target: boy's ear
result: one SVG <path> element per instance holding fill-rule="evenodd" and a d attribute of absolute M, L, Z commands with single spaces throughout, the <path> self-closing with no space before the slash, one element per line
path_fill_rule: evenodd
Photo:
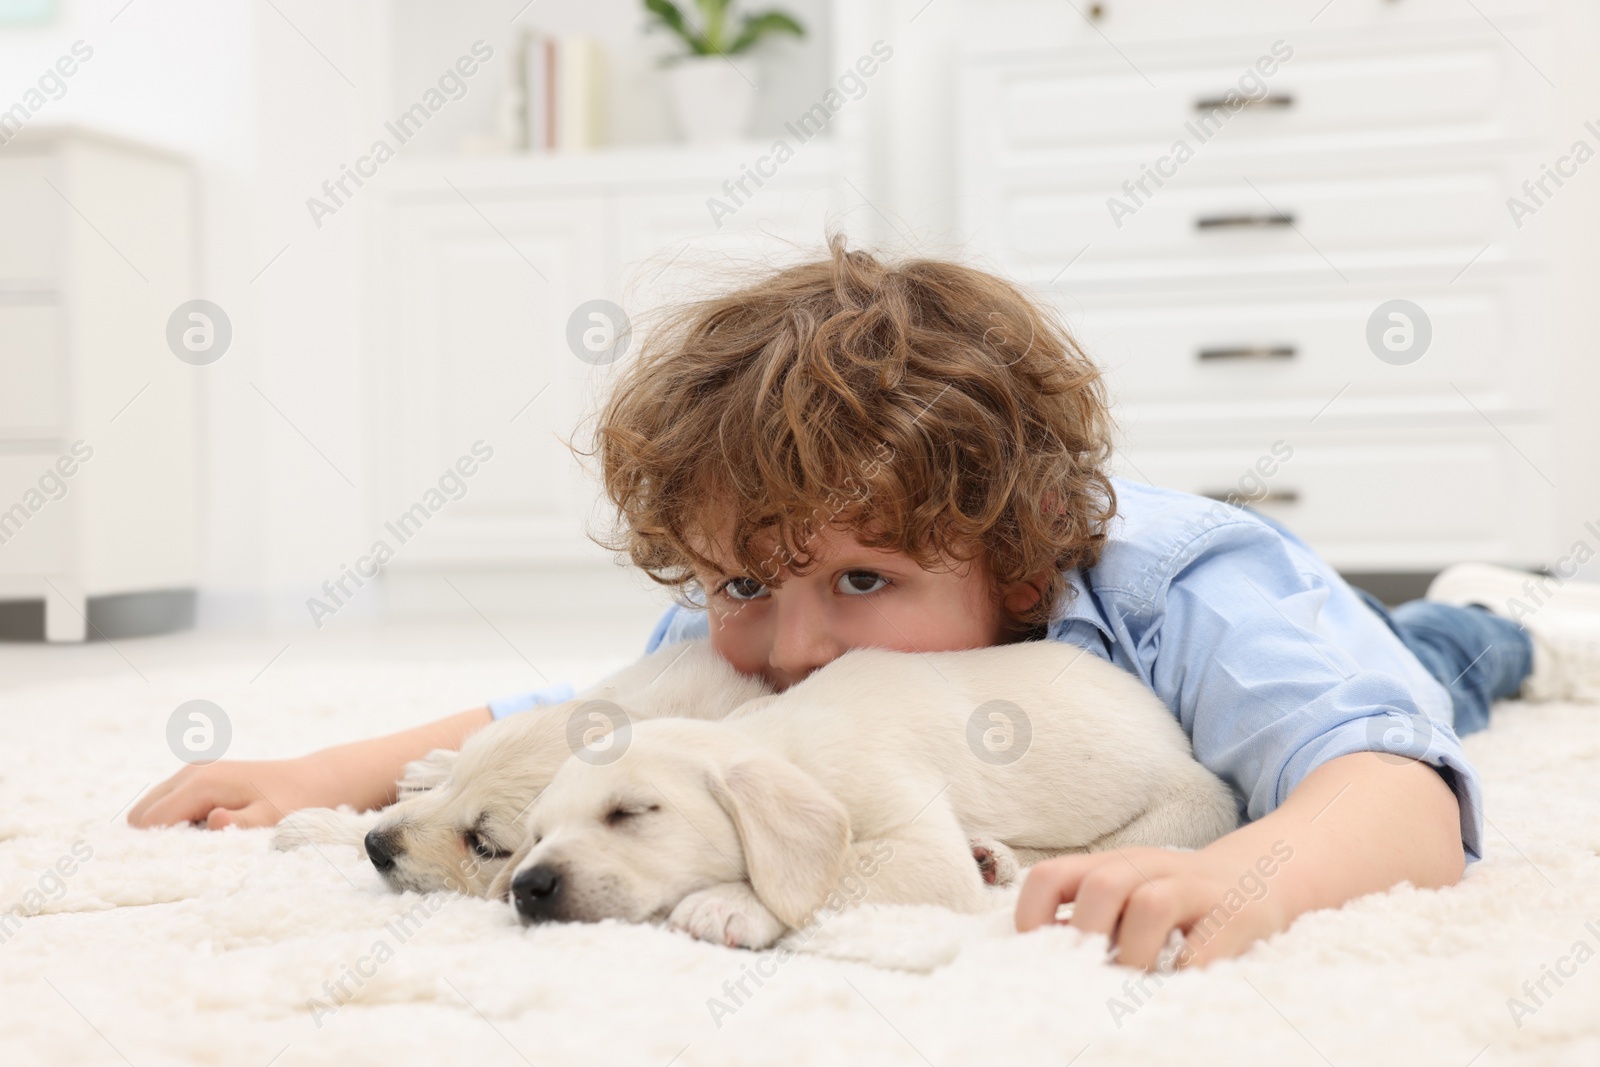
<path fill-rule="evenodd" d="M 805 772 L 777 756 L 759 755 L 732 765 L 720 779 L 713 774 L 710 784 L 712 794 L 733 821 L 744 853 L 747 877 L 758 899 L 790 928 L 802 928 L 835 887 L 846 867 L 850 837 L 848 814 L 840 803 Z"/>
<path fill-rule="evenodd" d="M 1044 575 L 1037 575 L 1032 578 L 1016 582 L 1005 587 L 1003 591 L 1002 602 L 1006 610 L 1018 614 L 1025 612 L 1034 606 L 1041 597 L 1044 584 Z"/>

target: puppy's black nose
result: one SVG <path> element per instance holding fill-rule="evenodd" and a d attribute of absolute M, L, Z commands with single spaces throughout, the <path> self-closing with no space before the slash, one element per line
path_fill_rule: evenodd
<path fill-rule="evenodd" d="M 555 917 L 555 907 L 561 893 L 563 882 L 559 871 L 553 865 L 539 864 L 517 874 L 512 883 L 512 895 L 517 911 L 522 918 L 531 922 L 547 921 Z"/>
<path fill-rule="evenodd" d="M 365 850 L 370 860 L 376 869 L 381 872 L 386 872 L 395 866 L 395 851 L 392 847 L 390 840 L 376 829 L 369 832 L 364 839 Z"/>

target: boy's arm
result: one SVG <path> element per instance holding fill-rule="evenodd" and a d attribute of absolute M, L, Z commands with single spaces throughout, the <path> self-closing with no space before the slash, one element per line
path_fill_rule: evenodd
<path fill-rule="evenodd" d="M 1113 937 L 1120 963 L 1151 968 L 1173 929 L 1185 931 L 1186 947 L 1177 960 L 1181 965 L 1201 965 L 1243 952 L 1251 943 L 1286 928 L 1300 914 L 1394 886 L 1404 880 L 1424 889 L 1453 884 L 1460 879 L 1465 864 L 1458 801 L 1438 771 L 1424 763 L 1372 752 L 1355 752 L 1331 760 L 1310 772 L 1277 809 L 1196 852 L 1143 848 L 1060 858 L 1035 865 L 1021 890 L 1016 911 L 1016 927 L 1024 932 L 1053 922 L 1058 904 L 1076 900 L 1071 926 Z"/>
<path fill-rule="evenodd" d="M 489 707 L 459 713 L 409 730 L 320 750 L 300 758 L 269 761 L 220 761 L 211 764 L 187 766 L 151 790 L 129 811 L 128 822 L 137 828 L 201 821 L 209 828 L 273 826 L 292 810 L 307 807 L 332 807 L 347 803 L 359 810 L 381 807 L 394 801 L 397 782 L 405 765 L 435 749 L 457 749 L 469 735 L 493 721 Z"/>

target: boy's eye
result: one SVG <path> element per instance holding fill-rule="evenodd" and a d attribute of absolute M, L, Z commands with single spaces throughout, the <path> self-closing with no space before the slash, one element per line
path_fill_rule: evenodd
<path fill-rule="evenodd" d="M 464 842 L 471 851 L 481 859 L 488 860 L 496 860 L 508 858 L 512 854 L 508 851 L 497 849 L 477 832 L 473 830 L 468 830 L 463 835 Z"/>
<path fill-rule="evenodd" d="M 878 591 L 888 584 L 888 580 L 876 572 L 868 570 L 852 570 L 840 575 L 837 590 L 847 595 L 864 595 Z M 765 594 L 765 584 L 746 576 L 726 579 L 715 589 L 719 593 L 726 593 L 730 599 L 741 602 L 756 599 Z"/>
<path fill-rule="evenodd" d="M 887 580 L 875 572 L 863 570 L 848 571 L 840 577 L 841 592 L 864 595 L 868 593 L 875 592 L 887 584 Z M 862 588 L 863 584 L 870 588 Z"/>
<path fill-rule="evenodd" d="M 748 577 L 734 577 L 726 580 L 718 586 L 717 592 L 726 592 L 732 599 L 742 601 L 756 598 L 765 587 L 762 583 Z"/>

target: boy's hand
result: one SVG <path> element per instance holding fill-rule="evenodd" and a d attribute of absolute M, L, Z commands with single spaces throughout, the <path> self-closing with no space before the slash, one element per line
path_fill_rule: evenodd
<path fill-rule="evenodd" d="M 165 826 L 186 822 L 199 823 L 210 829 L 270 827 L 295 810 L 307 807 L 336 807 L 347 803 L 360 812 L 394 802 L 397 782 L 405 765 L 437 748 L 458 749 L 467 736 L 492 722 L 491 710 L 483 706 L 397 733 L 325 749 L 294 759 L 263 761 L 222 761 L 185 767 L 150 791 L 129 811 L 128 822 L 135 827 Z"/>
<path fill-rule="evenodd" d="M 1448 886 L 1460 880 L 1464 864 L 1460 811 L 1454 794 L 1437 769 L 1417 761 L 1364 751 L 1333 758 L 1307 775 L 1278 808 L 1193 853 L 1146 847 L 1062 857 L 1035 865 L 1025 881 L 1016 908 L 1016 928 L 1025 932 L 1053 922 L 1059 904 L 1076 901 L 1071 925 L 1085 931 L 1108 934 L 1116 948 L 1118 963 L 1151 968 L 1174 928 L 1184 931 L 1187 943 L 1177 960 L 1180 965 L 1201 965 L 1245 951 L 1253 942 L 1284 929 L 1299 915 L 1316 908 L 1337 907 L 1359 895 L 1384 891 L 1406 880 L 1421 889 Z"/>
<path fill-rule="evenodd" d="M 1268 877 L 1205 851 L 1189 852 L 1155 848 L 1129 848 L 1110 852 L 1061 857 L 1038 864 L 1027 874 L 1016 908 L 1016 928 L 1023 933 L 1054 922 L 1057 909 L 1063 903 L 1076 902 L 1069 924 L 1085 932 L 1107 934 L 1113 943 L 1116 963 L 1152 970 L 1173 929 L 1184 931 L 1187 943 L 1176 959 L 1180 966 L 1204 965 L 1215 959 L 1237 955 L 1254 942 L 1287 927 L 1288 916 Z M 1277 860 L 1270 858 L 1262 865 L 1276 873 Z"/>
<path fill-rule="evenodd" d="M 128 813 L 129 824 L 142 828 L 198 822 L 209 829 L 268 827 L 275 825 L 290 812 L 304 807 L 333 806 L 349 801 L 330 788 L 333 780 L 315 754 L 297 759 L 266 761 L 219 761 L 211 764 L 186 766 L 151 790 Z"/>

